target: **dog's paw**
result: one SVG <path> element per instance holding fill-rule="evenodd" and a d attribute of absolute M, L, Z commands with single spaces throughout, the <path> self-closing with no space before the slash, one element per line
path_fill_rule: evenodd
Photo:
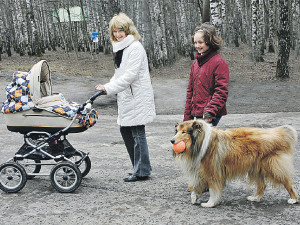
<path fill-rule="evenodd" d="M 247 200 L 254 202 L 260 202 L 260 197 L 258 196 L 249 196 L 248 195 Z"/>
<path fill-rule="evenodd" d="M 192 192 L 191 195 L 191 202 L 194 206 L 195 205 L 200 203 L 197 201 L 197 194 L 194 192 Z"/>
<path fill-rule="evenodd" d="M 205 208 L 211 208 L 217 205 L 218 204 L 216 204 L 212 202 L 208 202 L 206 203 L 201 203 L 201 206 Z"/>
<path fill-rule="evenodd" d="M 289 199 L 288 202 L 288 204 L 293 204 L 298 203 L 298 200 L 296 199 Z"/>

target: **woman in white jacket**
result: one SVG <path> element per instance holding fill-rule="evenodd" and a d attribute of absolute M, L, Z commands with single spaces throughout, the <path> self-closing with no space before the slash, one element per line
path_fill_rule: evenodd
<path fill-rule="evenodd" d="M 124 179 L 125 182 L 133 182 L 148 179 L 151 172 L 151 168 L 148 148 L 145 131 L 145 124 L 152 122 L 156 115 L 155 111 L 154 96 L 149 73 L 147 56 L 144 48 L 139 41 L 140 37 L 131 19 L 122 12 L 112 18 L 109 24 L 110 36 L 113 46 L 115 69 L 115 73 L 110 82 L 104 85 L 99 84 L 94 88 L 104 91 L 109 95 L 117 94 L 118 112 L 118 117 L 117 122 L 120 127 L 120 131 L 131 160 L 133 167 L 133 171 L 130 176 Z"/>

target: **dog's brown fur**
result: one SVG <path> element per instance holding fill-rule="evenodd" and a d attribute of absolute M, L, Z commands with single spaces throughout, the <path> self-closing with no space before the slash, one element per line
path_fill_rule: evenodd
<path fill-rule="evenodd" d="M 298 197 L 292 185 L 293 165 L 293 154 L 297 141 L 297 131 L 289 125 L 269 129 L 242 127 L 242 128 L 222 130 L 210 126 L 201 120 L 191 121 L 182 122 L 177 124 L 176 129 L 176 134 L 171 142 L 176 143 L 182 140 L 186 143 L 186 150 L 182 153 L 174 153 L 175 158 L 183 167 L 183 169 L 190 179 L 190 186 L 192 204 L 196 204 L 197 200 L 197 194 L 201 194 L 205 189 L 209 188 L 210 198 L 208 202 L 200 204 L 204 207 L 213 207 L 219 203 L 223 189 L 227 180 L 242 176 L 248 175 L 249 181 L 256 184 L 257 190 L 253 196 L 249 196 L 247 200 L 254 201 L 259 201 L 263 195 L 266 187 L 266 181 L 270 181 L 274 185 L 283 185 L 291 196 L 288 203 L 293 204 L 298 202 Z"/>

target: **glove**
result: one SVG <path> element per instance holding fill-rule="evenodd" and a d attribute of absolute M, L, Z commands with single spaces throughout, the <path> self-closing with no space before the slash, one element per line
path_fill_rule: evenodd
<path fill-rule="evenodd" d="M 215 117 L 211 114 L 212 113 L 206 112 L 203 114 L 203 118 L 205 119 L 209 119 L 209 118 L 213 120 L 214 120 L 217 118 Z"/>

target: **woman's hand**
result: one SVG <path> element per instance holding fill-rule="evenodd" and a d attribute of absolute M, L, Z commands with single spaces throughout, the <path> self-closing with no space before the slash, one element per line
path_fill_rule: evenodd
<path fill-rule="evenodd" d="M 95 89 L 99 91 L 103 91 L 106 92 L 106 90 L 104 86 L 105 85 L 99 84 L 95 86 Z"/>

